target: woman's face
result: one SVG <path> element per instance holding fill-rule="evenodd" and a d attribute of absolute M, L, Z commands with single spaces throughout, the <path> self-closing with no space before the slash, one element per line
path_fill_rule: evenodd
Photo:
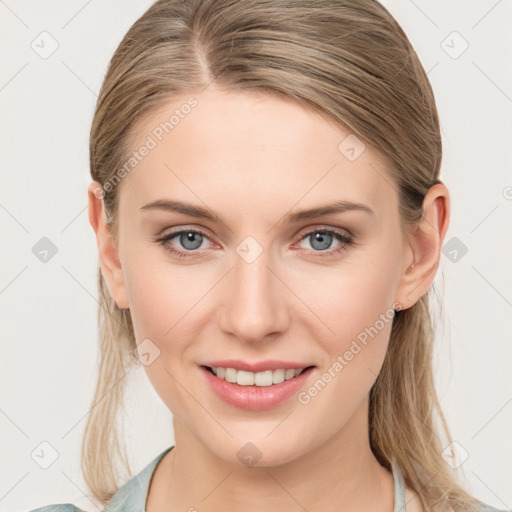
<path fill-rule="evenodd" d="M 180 96 L 138 124 L 131 142 L 136 153 L 120 186 L 118 255 L 122 270 L 124 292 L 116 294 L 119 307 L 129 307 L 144 367 L 154 388 L 172 412 L 178 425 L 223 460 L 241 464 L 247 454 L 267 466 L 287 462 L 346 432 L 366 439 L 368 394 L 380 370 L 388 346 L 393 310 L 403 300 L 402 278 L 410 253 L 401 233 L 397 193 L 384 160 L 349 132 L 288 100 L 256 92 L 222 92 L 212 87 L 201 93 Z M 219 379 L 203 367 L 218 360 L 235 368 L 263 362 L 258 371 L 314 366 L 296 379 L 279 385 L 246 387 Z M 321 209 L 338 202 L 347 208 L 305 215 L 304 211 Z M 279 381 L 282 372 L 267 372 L 257 381 L 264 384 L 269 375 Z M 191 215 L 192 207 L 210 215 Z M 241 379 L 253 375 L 228 372 Z"/>

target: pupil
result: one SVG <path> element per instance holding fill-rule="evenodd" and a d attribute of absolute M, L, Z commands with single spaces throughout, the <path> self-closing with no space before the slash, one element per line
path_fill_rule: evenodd
<path fill-rule="evenodd" d="M 332 240 L 332 235 L 331 235 L 327 233 L 317 233 L 313 235 L 314 239 L 312 243 L 312 247 L 318 250 L 323 250 L 327 249 L 330 245 Z M 319 242 L 319 244 L 316 243 Z"/>
<path fill-rule="evenodd" d="M 197 249 L 201 245 L 202 241 L 201 242 L 202 235 L 192 232 L 189 232 L 182 234 L 182 237 L 181 242 L 184 247 L 191 250 Z M 196 241 L 194 239 L 197 237 Z"/>

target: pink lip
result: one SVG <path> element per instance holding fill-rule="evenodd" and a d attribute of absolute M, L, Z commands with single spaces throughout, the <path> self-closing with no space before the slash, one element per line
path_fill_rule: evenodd
<path fill-rule="evenodd" d="M 310 363 L 290 362 L 275 360 L 267 360 L 254 363 L 250 363 L 240 360 L 218 360 L 202 363 L 206 366 L 212 367 L 233 368 L 239 370 L 249 371 L 254 373 L 268 370 L 285 369 L 301 369 L 310 366 L 314 366 Z"/>
<path fill-rule="evenodd" d="M 296 377 L 278 384 L 266 387 L 255 386 L 243 386 L 220 379 L 214 375 L 205 367 L 201 365 L 200 370 L 205 376 L 212 390 L 223 400 L 229 404 L 240 409 L 252 411 L 260 411 L 272 408 L 280 404 L 298 392 L 298 391 L 305 383 L 314 369 L 313 367 L 308 368 Z M 219 363 L 218 366 L 225 367 Z M 264 368 L 270 369 L 268 365 Z M 278 368 L 283 368 L 283 366 L 278 366 Z M 235 366 L 226 366 L 232 368 Z"/>

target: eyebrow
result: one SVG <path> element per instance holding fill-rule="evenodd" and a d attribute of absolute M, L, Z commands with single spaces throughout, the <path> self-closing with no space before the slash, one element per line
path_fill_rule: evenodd
<path fill-rule="evenodd" d="M 280 222 L 287 223 L 293 223 L 322 216 L 335 214 L 353 210 L 365 212 L 371 215 L 375 216 L 375 212 L 369 207 L 363 204 L 340 200 L 322 206 L 286 214 Z M 188 203 L 173 200 L 159 199 L 139 208 L 143 210 L 162 210 L 172 212 L 180 213 L 197 218 L 209 220 L 213 222 L 217 222 L 217 215 L 208 209 Z"/>

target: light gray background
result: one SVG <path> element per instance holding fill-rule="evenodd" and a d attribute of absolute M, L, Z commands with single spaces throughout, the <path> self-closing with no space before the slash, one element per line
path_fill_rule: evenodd
<path fill-rule="evenodd" d="M 87 218 L 88 134 L 95 102 L 108 61 L 128 27 L 150 6 L 150 1 L 61 0 L 57 1 L 0 0 L 0 39 L 3 50 L 0 78 L 2 185 L 0 189 L 1 260 L 0 271 L 0 303 L 2 335 L 0 422 L 1 433 L 0 510 L 21 512 L 44 504 L 70 502 L 90 511 L 99 510 L 85 492 L 86 486 L 80 474 L 79 449 L 96 377 L 97 338 L 96 327 L 96 242 Z M 454 1 L 388 0 L 384 2 L 403 27 L 419 55 L 433 85 L 441 119 L 444 148 L 442 177 L 452 192 L 452 219 L 436 284 L 445 289 L 445 319 L 440 330 L 437 354 L 439 394 L 460 454 L 465 485 L 477 497 L 499 508 L 512 508 L 511 468 L 512 464 L 512 347 L 510 336 L 512 321 L 511 225 L 512 221 L 511 128 L 512 96 L 510 26 L 512 19 L 511 0 Z M 141 367 L 127 375 L 126 445 L 134 474 L 173 442 L 171 415 L 150 385 Z M 42 237 L 47 237 L 57 246 L 57 253 L 44 264 L 31 251 Z M 49 443 L 59 456 L 47 470 L 39 466 L 52 451 L 43 442 Z M 36 53 L 50 50 L 53 38 L 59 46 L 47 59 Z M 44 450 L 45 457 L 31 456 Z M 466 40 L 469 46 L 460 56 Z M 468 251 L 462 256 L 462 243 Z"/>

